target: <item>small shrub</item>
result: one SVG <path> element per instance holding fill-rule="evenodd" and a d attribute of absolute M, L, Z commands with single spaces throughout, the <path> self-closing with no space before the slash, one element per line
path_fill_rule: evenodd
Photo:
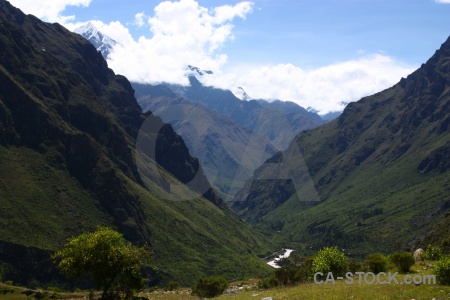
<path fill-rule="evenodd" d="M 61 289 L 59 287 L 49 286 L 48 285 L 47 290 L 57 293 L 60 293 L 61 291 Z"/>
<path fill-rule="evenodd" d="M 199 278 L 196 283 L 192 289 L 192 294 L 197 295 L 202 298 L 205 297 L 210 298 L 215 297 L 221 295 L 224 291 L 229 285 L 225 278 L 216 276 L 212 276 L 205 278 Z"/>
<path fill-rule="evenodd" d="M 398 252 L 393 254 L 392 253 L 389 257 L 389 258 L 396 267 L 397 267 L 400 272 L 406 273 L 410 271 L 410 267 L 415 264 L 415 261 L 413 256 L 408 252 Z"/>
<path fill-rule="evenodd" d="M 168 291 L 173 291 L 178 289 L 179 287 L 179 283 L 175 281 L 170 281 L 166 287 L 165 290 Z"/>
<path fill-rule="evenodd" d="M 374 253 L 376 254 L 371 254 L 365 262 L 370 271 L 376 274 L 380 273 L 381 272 L 386 272 L 388 268 L 388 261 L 386 257 L 383 254 L 379 253 Z"/>
<path fill-rule="evenodd" d="M 427 248 L 425 251 L 425 259 L 430 260 L 438 260 L 440 259 L 442 255 L 442 251 L 440 247 L 428 244 Z"/>
<path fill-rule="evenodd" d="M 450 257 L 442 257 L 437 263 L 434 268 L 433 272 L 436 276 L 437 281 L 441 284 L 444 285 L 450 285 Z"/>
<path fill-rule="evenodd" d="M 297 282 L 296 273 L 297 273 L 297 269 L 292 267 L 287 266 L 283 266 L 285 267 L 280 268 L 275 271 L 275 275 L 274 275 L 278 282 L 280 284 L 285 286 L 289 284 L 293 284 Z"/>
<path fill-rule="evenodd" d="M 8 280 L 4 282 L 7 286 L 8 285 L 12 286 L 13 285 L 13 281 L 9 280 Z"/>
<path fill-rule="evenodd" d="M 351 260 L 347 262 L 348 267 L 348 271 L 354 273 L 362 271 L 364 271 L 364 267 L 361 263 L 354 260 Z"/>
<path fill-rule="evenodd" d="M 313 264 L 314 258 L 310 257 L 306 258 L 297 270 L 295 276 L 296 276 L 295 281 L 296 282 L 304 282 L 312 280 L 313 276 Z"/>
<path fill-rule="evenodd" d="M 342 276 L 346 273 L 347 269 L 347 259 L 344 253 L 340 251 L 337 247 L 327 247 L 319 251 L 317 255 L 314 259 L 312 264 L 312 268 L 314 273 L 320 272 L 325 275 L 331 271 L 335 277 Z"/>
<path fill-rule="evenodd" d="M 278 280 L 273 276 L 272 277 L 266 278 L 260 281 L 259 281 L 257 285 L 259 289 L 268 289 L 273 288 L 278 286 L 279 284 Z"/>

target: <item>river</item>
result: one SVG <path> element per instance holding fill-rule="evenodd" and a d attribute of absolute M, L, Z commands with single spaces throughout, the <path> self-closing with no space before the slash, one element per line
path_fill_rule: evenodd
<path fill-rule="evenodd" d="M 281 267 L 277 265 L 277 261 L 284 258 L 288 258 L 290 255 L 294 250 L 290 249 L 284 249 L 285 251 L 284 253 L 279 255 L 279 256 L 272 260 L 266 263 L 269 265 L 274 268 L 281 268 Z"/>

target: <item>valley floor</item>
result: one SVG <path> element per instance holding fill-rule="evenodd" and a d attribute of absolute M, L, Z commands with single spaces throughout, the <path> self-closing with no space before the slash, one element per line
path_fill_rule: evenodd
<path fill-rule="evenodd" d="M 424 299 L 428 300 L 437 299 L 450 299 L 450 287 L 438 285 L 413 285 L 399 284 L 385 285 L 375 284 L 371 285 L 365 284 L 360 284 L 347 285 L 342 281 L 335 284 L 321 285 L 313 283 L 302 284 L 291 287 L 279 288 L 260 291 L 254 290 L 243 291 L 237 294 L 225 294 L 214 299 L 222 300 L 227 299 L 239 300 L 250 299 L 261 299 L 270 297 L 274 300 L 283 299 L 374 299 L 409 299 L 414 299 L 419 300 Z M 198 297 L 190 295 L 189 290 L 182 290 L 173 293 L 160 291 L 157 293 L 143 293 L 139 295 L 151 299 L 164 299 L 168 300 L 183 299 L 199 299 Z M 12 299 L 16 300 L 27 299 L 36 299 L 36 297 L 23 295 L 19 289 L 15 288 L 13 293 L 6 292 L 4 295 L 1 290 L 5 288 L 0 286 L 0 299 Z M 63 299 L 86 299 L 87 293 L 75 293 L 73 294 L 63 294 Z"/>
<path fill-rule="evenodd" d="M 399 274 L 395 277 L 398 279 L 398 284 L 359 284 L 356 279 L 353 284 L 346 284 L 344 280 L 337 280 L 336 284 L 327 284 L 305 283 L 294 286 L 264 290 L 259 290 L 253 287 L 258 280 L 247 281 L 243 284 L 240 292 L 236 293 L 225 294 L 213 299 L 224 300 L 236 300 L 253 299 L 258 300 L 271 297 L 273 300 L 286 299 L 387 299 L 401 299 L 414 300 L 450 299 L 450 286 L 445 286 L 437 284 L 402 284 L 405 278 L 405 274 Z M 138 295 L 150 299 L 161 299 L 165 300 L 186 299 L 200 299 L 190 294 L 190 289 L 180 289 L 173 292 L 167 292 L 160 290 L 149 292 L 143 292 Z M 5 285 L 0 283 L 0 299 L 12 299 L 16 300 L 27 299 L 36 299 L 33 295 L 27 296 L 22 293 L 26 288 Z M 80 292 L 78 293 L 56 293 L 55 299 L 88 299 L 88 292 Z M 424 270 L 425 263 L 418 262 L 413 266 L 411 276 L 420 275 L 427 275 L 431 274 L 431 269 Z M 230 289 L 238 289 L 238 283 L 232 283 Z M 47 292 L 47 300 L 51 297 L 53 292 Z"/>

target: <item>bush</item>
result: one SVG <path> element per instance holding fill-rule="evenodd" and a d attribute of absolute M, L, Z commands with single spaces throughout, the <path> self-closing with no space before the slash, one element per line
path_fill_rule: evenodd
<path fill-rule="evenodd" d="M 310 257 L 306 258 L 297 270 L 296 275 L 296 281 L 294 282 L 304 282 L 312 280 L 313 274 L 313 264 L 314 258 Z"/>
<path fill-rule="evenodd" d="M 441 284 L 444 285 L 450 285 L 450 257 L 442 257 L 437 263 L 434 268 L 433 272 L 436 276 L 437 281 Z"/>
<path fill-rule="evenodd" d="M 337 276 L 344 276 L 347 270 L 347 259 L 344 253 L 340 251 L 337 247 L 327 247 L 319 251 L 317 255 L 314 259 L 312 264 L 312 268 L 314 273 L 320 272 L 325 275 L 331 271 L 336 279 Z"/>
<path fill-rule="evenodd" d="M 216 276 L 212 276 L 205 278 L 199 278 L 196 283 L 192 289 L 192 294 L 197 295 L 202 298 L 205 297 L 210 298 L 215 297 L 221 295 L 224 291 L 229 285 L 225 278 Z"/>
<path fill-rule="evenodd" d="M 297 278 L 296 273 L 297 275 L 297 269 L 289 266 L 285 266 L 281 268 L 280 268 L 275 271 L 275 275 L 274 275 L 280 285 L 284 285 L 285 286 L 289 284 L 293 284 L 297 282 Z"/>
<path fill-rule="evenodd" d="M 426 248 L 424 255 L 425 255 L 425 259 L 430 260 L 438 260 L 440 259 L 442 255 L 442 251 L 440 247 L 428 244 L 427 249 Z"/>
<path fill-rule="evenodd" d="M 365 262 L 365 265 L 367 265 L 370 271 L 376 274 L 380 273 L 381 272 L 386 272 L 388 268 L 388 261 L 386 257 L 383 254 L 379 253 L 374 253 L 376 254 L 371 254 Z"/>
<path fill-rule="evenodd" d="M 170 281 L 166 287 L 165 290 L 168 291 L 173 291 L 178 289 L 179 287 L 179 286 L 178 282 L 174 281 Z"/>
<path fill-rule="evenodd" d="M 366 271 L 365 270 L 362 263 L 358 262 L 354 260 L 351 260 L 347 262 L 348 267 L 348 271 L 354 273 L 362 271 Z"/>
<path fill-rule="evenodd" d="M 410 271 L 410 267 L 415 264 L 415 260 L 413 256 L 408 252 L 396 252 L 398 253 L 390 254 L 389 258 L 393 264 L 397 267 L 400 272 L 406 273 Z"/>
<path fill-rule="evenodd" d="M 267 289 L 277 287 L 279 284 L 278 280 L 273 276 L 272 277 L 266 278 L 258 282 L 258 284 L 257 284 L 259 289 Z"/>
<path fill-rule="evenodd" d="M 13 281 L 9 280 L 8 280 L 4 282 L 7 286 L 8 285 L 12 286 L 13 285 Z"/>

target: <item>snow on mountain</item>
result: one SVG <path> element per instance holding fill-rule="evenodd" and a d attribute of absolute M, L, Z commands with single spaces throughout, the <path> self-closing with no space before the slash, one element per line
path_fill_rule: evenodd
<path fill-rule="evenodd" d="M 246 93 L 246 92 L 242 87 L 238 87 L 234 89 L 233 88 L 232 92 L 236 97 L 242 100 L 248 101 L 253 99 Z"/>
<path fill-rule="evenodd" d="M 106 59 L 114 46 L 118 43 L 116 41 L 100 32 L 95 26 L 92 22 L 87 22 L 79 26 L 73 31 L 81 35 L 92 43 L 97 49 L 98 52 L 99 50 L 105 59 Z"/>

